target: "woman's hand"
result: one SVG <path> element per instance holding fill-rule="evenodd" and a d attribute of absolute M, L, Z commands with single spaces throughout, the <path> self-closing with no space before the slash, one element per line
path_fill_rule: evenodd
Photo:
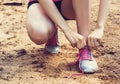
<path fill-rule="evenodd" d="M 102 28 L 98 28 L 91 33 L 88 37 L 88 41 L 87 39 L 88 45 L 89 47 L 95 49 L 97 49 L 98 45 L 99 46 L 101 38 L 102 38 L 104 31 L 102 30 L 104 30 L 103 26 Z"/>
<path fill-rule="evenodd" d="M 80 49 L 86 46 L 86 42 L 84 37 L 81 35 L 77 33 L 72 31 L 73 30 L 68 30 L 70 31 L 65 32 L 65 35 L 69 42 L 71 43 L 72 47 L 78 47 L 76 48 Z"/>

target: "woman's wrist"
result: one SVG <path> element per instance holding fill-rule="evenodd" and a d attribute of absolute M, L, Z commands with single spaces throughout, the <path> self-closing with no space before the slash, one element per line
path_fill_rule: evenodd
<path fill-rule="evenodd" d="M 71 29 L 69 26 L 70 25 L 64 24 L 66 25 L 59 25 L 61 26 L 58 25 L 59 28 L 60 26 L 60 29 L 62 29 L 63 33 L 66 33 L 72 30 Z"/>
<path fill-rule="evenodd" d="M 97 24 L 96 27 L 98 29 L 104 30 L 104 24 Z"/>

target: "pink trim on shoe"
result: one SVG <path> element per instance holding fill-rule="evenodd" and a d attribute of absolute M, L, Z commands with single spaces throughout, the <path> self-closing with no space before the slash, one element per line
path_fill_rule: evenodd
<path fill-rule="evenodd" d="M 56 30 L 53 36 L 47 41 L 46 46 L 57 46 L 58 44 L 58 29 L 56 27 Z"/>

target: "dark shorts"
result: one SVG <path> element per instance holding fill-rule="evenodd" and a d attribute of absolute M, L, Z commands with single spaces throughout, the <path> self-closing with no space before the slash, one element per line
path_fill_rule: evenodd
<path fill-rule="evenodd" d="M 58 2 L 54 2 L 58 10 L 61 14 L 65 20 L 70 20 L 65 17 L 63 15 L 61 11 L 61 5 L 62 1 L 56 1 Z M 28 9 L 32 4 L 36 3 L 40 3 L 37 1 L 32 1 L 28 3 Z"/>

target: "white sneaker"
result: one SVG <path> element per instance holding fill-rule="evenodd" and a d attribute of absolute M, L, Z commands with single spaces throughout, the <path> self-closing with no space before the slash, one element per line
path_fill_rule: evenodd
<path fill-rule="evenodd" d="M 97 63 L 91 53 L 90 49 L 87 47 L 84 48 L 80 50 L 78 55 L 79 59 L 79 66 L 80 70 L 84 72 L 85 73 L 93 73 L 98 70 L 98 66 Z"/>

